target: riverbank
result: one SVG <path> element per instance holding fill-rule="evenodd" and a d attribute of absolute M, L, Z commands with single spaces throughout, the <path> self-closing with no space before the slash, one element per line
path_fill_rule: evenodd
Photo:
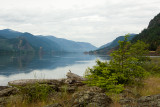
<path fill-rule="evenodd" d="M 160 103 L 160 89 L 159 91 L 160 85 L 160 78 L 155 76 L 149 77 L 144 80 L 144 85 L 142 86 L 137 86 L 125 87 L 125 89 L 122 93 L 118 94 L 110 94 L 106 92 L 102 89 L 94 86 L 92 87 L 85 84 L 82 82 L 86 80 L 85 79 L 75 74 L 68 72 L 67 74 L 67 78 L 65 79 L 30 79 L 18 80 L 12 81 L 7 84 L 10 86 L 1 86 L 0 89 L 0 103 L 1 107 L 29 107 L 27 106 L 34 107 L 36 106 L 41 107 L 77 107 L 81 106 L 92 107 L 116 107 L 127 106 L 129 105 L 134 107 L 138 106 L 143 107 L 147 105 L 148 106 L 153 106 L 158 107 Z"/>
<path fill-rule="evenodd" d="M 59 80 L 53 79 L 30 79 L 18 80 L 12 81 L 8 83 L 9 87 L 3 87 L 3 88 L 0 92 L 0 105 L 6 107 L 12 107 L 13 105 L 17 107 L 29 107 L 27 106 L 33 107 L 37 106 L 42 107 L 68 107 L 75 106 L 73 107 L 86 106 L 95 106 L 104 107 L 109 106 L 112 102 L 111 98 L 106 95 L 103 90 L 97 87 L 89 87 L 82 82 L 86 80 L 85 79 L 77 75 L 70 72 L 68 72 L 66 76 L 68 77 L 65 79 L 57 79 Z"/>

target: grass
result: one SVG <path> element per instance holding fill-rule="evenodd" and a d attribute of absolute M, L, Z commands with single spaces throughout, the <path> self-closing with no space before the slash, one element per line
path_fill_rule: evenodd
<path fill-rule="evenodd" d="M 139 88 L 138 90 L 141 96 L 145 96 L 150 95 L 160 94 L 160 77 L 155 76 L 152 76 L 148 77 L 148 78 L 144 80 L 144 84 L 143 88 Z"/>
<path fill-rule="evenodd" d="M 12 96 L 10 96 L 8 100 L 8 104 L 4 105 L 7 107 L 42 107 L 46 105 L 54 104 L 55 103 L 59 103 L 63 105 L 65 107 L 71 107 L 71 103 L 69 102 L 72 97 L 72 94 L 68 93 L 67 90 L 67 86 L 62 86 L 63 90 L 62 92 L 56 92 L 52 89 L 51 88 L 50 86 L 46 84 L 42 84 L 36 83 L 37 84 L 28 85 L 24 87 L 18 87 L 20 92 L 19 93 L 19 94 Z"/>
<path fill-rule="evenodd" d="M 5 107 L 41 107 L 52 104 L 57 103 L 59 103 L 63 105 L 61 106 L 67 107 L 71 107 L 71 103 L 69 102 L 69 98 L 70 99 L 72 98 L 72 94 L 66 93 L 66 94 L 59 92 L 55 93 L 54 95 L 50 96 L 48 100 L 46 101 L 40 101 L 40 100 L 35 102 L 31 102 L 29 103 L 23 100 L 23 96 L 18 95 L 14 96 L 11 96 L 9 100 L 10 100 L 8 104 L 7 103 Z"/>
<path fill-rule="evenodd" d="M 63 105 L 61 106 L 67 107 L 71 107 L 71 104 L 70 99 L 72 98 L 72 94 L 71 94 L 66 91 L 67 87 L 68 86 L 63 86 L 64 90 L 63 92 L 54 92 L 48 96 L 47 97 L 48 100 L 47 101 L 43 101 L 39 100 L 35 102 L 29 102 L 29 103 L 24 100 L 24 96 L 23 95 L 19 95 L 11 96 L 10 98 L 10 102 L 5 106 L 8 107 L 42 107 L 46 105 L 57 103 L 59 103 Z M 144 82 L 144 84 L 143 86 L 139 86 L 125 87 L 136 95 L 139 94 L 140 96 L 144 96 L 158 94 L 160 93 L 160 78 L 156 76 L 151 75 L 151 76 L 146 78 L 143 82 Z M 121 107 L 120 103 L 119 105 L 119 101 L 122 97 L 122 94 L 106 94 L 108 95 L 112 98 L 113 102 L 114 103 L 110 106 L 113 107 Z M 87 88 L 85 87 L 78 87 L 80 88 L 76 91 L 81 91 Z M 132 97 L 128 93 L 126 97 Z"/>
<path fill-rule="evenodd" d="M 129 90 L 133 93 L 131 94 L 126 94 L 125 98 L 126 96 L 126 98 L 129 97 L 138 98 L 142 96 L 154 95 L 159 94 L 160 94 L 160 57 L 151 57 L 151 62 L 147 63 L 144 67 L 148 72 L 148 73 L 147 77 L 143 80 L 141 85 L 127 86 L 124 88 Z M 121 94 L 110 94 L 112 95 L 108 95 L 113 99 L 113 103 L 114 102 L 111 107 L 120 107 L 120 104 L 118 102 L 120 98 L 121 100 L 122 96 Z"/>

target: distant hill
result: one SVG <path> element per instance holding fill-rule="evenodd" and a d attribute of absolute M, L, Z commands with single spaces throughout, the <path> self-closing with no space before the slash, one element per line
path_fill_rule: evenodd
<path fill-rule="evenodd" d="M 138 40 L 144 41 L 145 43 L 149 44 L 149 50 L 154 51 L 158 48 L 159 45 L 160 47 L 160 13 L 152 19 L 149 23 L 148 27 L 145 29 L 143 31 L 133 38 L 132 42 L 136 42 Z"/>
<path fill-rule="evenodd" d="M 95 50 L 96 48 L 96 47 L 88 43 L 82 42 L 77 42 L 65 39 L 59 38 L 57 38 L 53 36 L 46 36 L 40 35 L 42 36 L 37 35 L 37 36 L 27 32 L 24 33 L 16 31 L 9 29 L 3 29 L 5 30 L 0 30 L 0 36 L 1 38 L 5 38 L 6 39 L 4 40 L 8 42 L 3 42 L 0 44 L 0 47 L 3 46 L 9 42 L 7 41 L 16 40 L 20 40 L 17 38 L 23 38 L 29 46 L 32 47 L 33 50 L 37 52 L 41 51 L 46 52 L 82 52 L 86 51 Z M 8 50 L 12 50 L 12 47 L 8 48 L 6 49 Z M 14 45 L 15 42 L 15 46 L 16 44 L 16 42 L 15 41 L 12 45 Z"/>
<path fill-rule="evenodd" d="M 26 38 L 27 41 L 34 47 L 35 47 L 36 50 L 39 50 L 41 47 L 43 51 L 47 51 L 48 53 L 48 51 L 52 52 L 56 52 L 60 51 L 60 46 L 56 43 L 44 37 L 45 38 L 41 38 L 39 37 L 26 32 L 24 33 L 20 36 Z"/>
<path fill-rule="evenodd" d="M 94 54 L 92 53 L 96 54 L 94 53 L 99 54 L 109 54 L 111 50 L 119 45 L 118 42 L 119 40 L 122 41 L 124 40 L 124 36 L 120 36 L 118 37 L 114 40 L 113 41 L 102 46 L 96 50 L 95 51 L 91 51 L 88 53 Z M 130 34 L 130 38 L 129 36 L 128 40 L 132 40 L 132 38 L 137 34 Z"/>
<path fill-rule="evenodd" d="M 53 36 L 44 36 L 46 37 L 42 36 L 40 37 L 45 38 L 47 38 L 52 41 L 58 44 L 59 45 L 61 50 L 63 50 L 67 52 L 84 52 L 89 50 L 93 50 L 97 49 L 97 48 L 89 43 L 83 42 L 77 42 L 69 40 L 68 40 L 61 38 L 57 38 Z"/>

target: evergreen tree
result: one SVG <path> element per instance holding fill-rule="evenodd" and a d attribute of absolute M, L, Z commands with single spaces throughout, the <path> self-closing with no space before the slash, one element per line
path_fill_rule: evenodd
<path fill-rule="evenodd" d="M 137 79 L 139 82 L 145 75 L 145 71 L 142 66 L 143 62 L 149 59 L 146 57 L 146 53 L 149 51 L 146 51 L 146 45 L 144 45 L 144 42 L 142 42 L 138 41 L 138 42 L 132 45 L 127 39 L 129 36 L 130 35 L 126 35 L 124 41 L 119 41 L 119 49 L 114 51 L 111 55 L 111 59 L 108 63 L 106 62 L 97 61 L 97 65 L 92 68 L 88 68 L 88 69 L 86 72 L 85 76 L 88 80 L 86 81 L 88 84 L 98 86 L 112 92 L 116 92 L 117 93 L 122 91 L 124 85 L 137 83 Z M 140 49 L 141 52 L 139 53 L 136 52 L 135 49 Z"/>

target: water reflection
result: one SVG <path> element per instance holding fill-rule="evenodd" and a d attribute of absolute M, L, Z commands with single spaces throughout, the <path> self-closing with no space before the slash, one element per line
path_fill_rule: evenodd
<path fill-rule="evenodd" d="M 75 73 L 79 75 L 83 75 L 87 67 L 93 67 L 91 66 L 95 65 L 95 60 L 98 59 L 104 60 L 108 60 L 109 58 L 108 56 L 92 55 L 87 55 L 80 53 L 57 53 L 59 54 L 45 55 L 36 55 L 32 54 L 24 55 L 1 55 L 0 58 L 0 85 L 6 85 L 8 81 L 19 79 L 23 79 L 40 78 L 64 78 L 69 69 L 70 70 Z"/>

